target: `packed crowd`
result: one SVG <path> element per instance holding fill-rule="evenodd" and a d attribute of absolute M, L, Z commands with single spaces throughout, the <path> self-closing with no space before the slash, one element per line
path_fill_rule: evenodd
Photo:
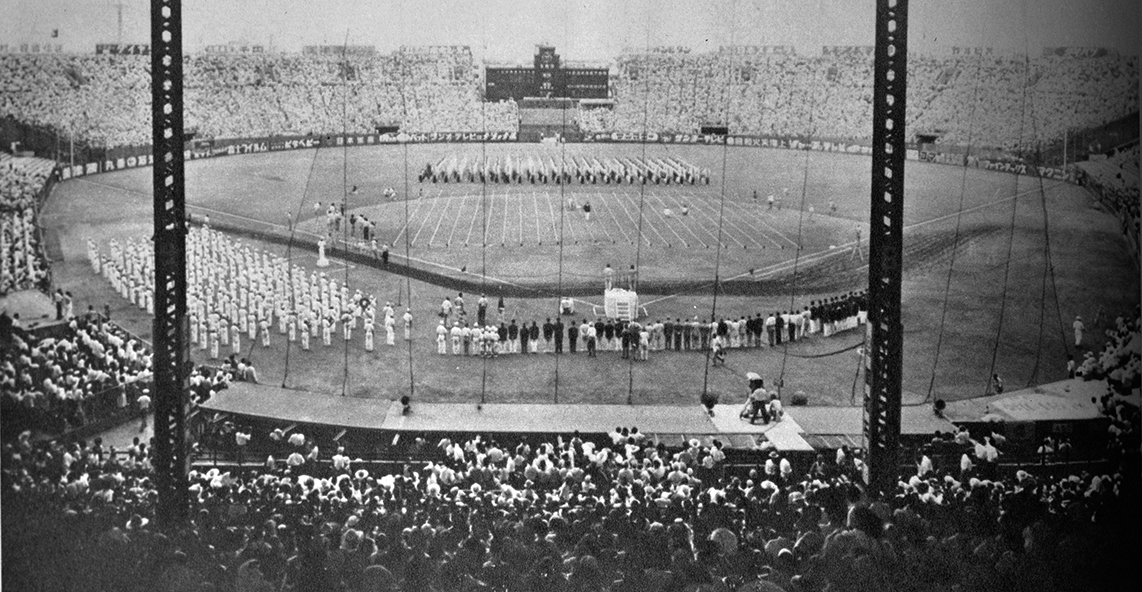
<path fill-rule="evenodd" d="M 982 442 L 965 430 L 940 442 L 963 453 L 947 466 L 924 454 L 884 497 L 868 496 L 860 485 L 865 467 L 859 452 L 844 448 L 799 466 L 775 451 L 749 467 L 728 467 L 722 443 L 683 442 L 680 447 L 653 444 L 634 429 L 617 428 L 608 442 L 572 435 L 537 444 L 501 439 L 442 440 L 405 465 L 388 470 L 348 457 L 341 448 L 325 454 L 304 433 L 278 430 L 257 437 L 276 441 L 282 452 L 256 472 L 204 469 L 190 472 L 191 513 L 187 525 L 161 532 L 152 524 L 156 496 L 147 444 L 136 442 L 122 450 L 106 449 L 101 443 L 33 442 L 26 436 L 4 446 L 2 459 L 5 506 L 20 512 L 6 515 L 5 536 L 18 540 L 13 527 L 57 532 L 57 540 L 28 539 L 5 564 L 10 578 L 67 582 L 68 566 L 81 566 L 84 585 L 95 590 L 405 590 L 652 591 L 1055 590 L 1105 589 L 1131 573 L 1129 558 L 1138 543 L 1138 414 L 1135 408 L 1120 459 L 1110 469 L 1059 474 L 997 471 L 1002 445 L 981 434 Z M 231 433 L 239 447 L 250 442 L 252 431 L 240 426 Z"/>
<path fill-rule="evenodd" d="M 33 338 L 20 328 L 16 318 L 5 322 L 13 325 L 0 338 L 3 347 L 0 356 L 0 389 L 5 429 L 32 429 L 49 433 L 61 433 L 67 429 L 82 426 L 96 420 L 129 413 L 134 409 L 137 399 L 152 387 L 151 355 L 148 346 L 122 330 L 89 307 L 88 311 L 80 316 L 66 314 L 68 324 L 57 337 Z"/>
<path fill-rule="evenodd" d="M 450 155 L 440 158 L 435 165 L 428 163 L 419 175 L 417 180 L 435 182 L 511 183 L 570 184 L 573 178 L 580 184 L 612 183 L 643 184 L 710 184 L 710 172 L 708 168 L 700 168 L 679 158 L 602 158 L 573 156 L 566 160 L 529 154 L 525 157 L 509 155 L 502 159 L 495 157 L 486 160 Z"/>
<path fill-rule="evenodd" d="M 1082 182 L 1093 189 L 1100 196 L 1106 205 L 1116 211 L 1120 219 L 1123 233 L 1132 246 L 1135 257 L 1139 256 L 1140 246 L 1139 239 L 1142 232 L 1142 214 L 1140 214 L 1140 173 L 1139 169 L 1140 147 L 1136 143 L 1133 147 L 1118 151 L 1111 157 L 1105 160 L 1085 162 L 1080 164 Z"/>
<path fill-rule="evenodd" d="M 463 47 L 450 52 L 403 51 L 350 57 L 298 54 L 189 55 L 185 60 L 187 127 L 200 137 L 216 138 L 340 132 L 369 133 L 382 126 L 396 126 L 405 132 L 517 131 L 520 111 L 514 102 L 483 103 L 481 67 Z M 699 132 L 701 125 L 726 125 L 736 133 L 867 141 L 871 123 L 871 55 L 742 54 L 733 52 L 688 53 L 624 53 L 617 58 L 618 75 L 614 83 L 615 109 L 580 109 L 577 124 L 585 132 Z M 1138 58 L 1105 54 L 1099 57 L 910 56 L 908 130 L 940 134 L 942 142 L 1013 149 L 1060 138 L 1067 130 L 1100 126 L 1138 110 Z M 114 147 L 149 143 L 149 83 L 145 56 L 37 55 L 11 54 L 0 58 L 0 114 L 33 124 L 49 126 L 95 146 Z"/>
<path fill-rule="evenodd" d="M 744 55 L 732 52 L 697 53 L 624 53 L 618 59 L 618 77 L 614 84 L 616 105 L 613 111 L 591 108 L 579 110 L 579 127 L 590 132 L 632 132 L 657 131 L 697 133 L 703 125 L 726 125 L 736 133 L 867 141 L 871 130 L 872 54 L 806 56 L 793 54 Z M 939 133 L 942 142 L 1013 149 L 1059 138 L 1069 129 L 1096 127 L 1138 111 L 1138 57 L 1113 55 L 1085 58 L 993 56 L 981 57 L 933 57 L 909 55 L 909 97 L 907 124 L 909 132 Z"/>
<path fill-rule="evenodd" d="M 512 131 L 518 129 L 518 109 L 514 103 L 485 103 L 481 100 L 479 67 L 465 51 L 426 54 L 399 51 L 391 54 L 353 55 L 347 62 L 340 56 L 267 53 L 238 55 L 192 54 L 184 59 L 186 128 L 201 138 L 232 138 L 335 133 L 374 133 L 378 127 L 398 126 L 405 132 Z M 108 148 L 151 143 L 149 56 L 4 54 L 0 58 L 0 116 L 11 116 L 22 122 L 50 127 L 77 141 Z"/>
<path fill-rule="evenodd" d="M 584 317 L 577 323 L 566 302 L 560 308 L 573 318 L 565 322 L 561 315 L 546 318 L 545 322 L 508 320 L 503 299 L 499 298 L 497 306 L 498 316 L 493 319 L 489 311 L 490 302 L 484 294 L 476 302 L 474 319 L 466 308 L 463 293 L 442 300 L 438 313 L 440 320 L 436 330 L 437 353 L 441 355 L 476 355 L 492 357 L 505 354 L 571 353 L 584 352 L 592 358 L 600 351 L 621 352 L 624 359 L 646 360 L 650 351 L 713 351 L 721 360 L 729 349 L 774 347 L 819 334 L 826 337 L 861 326 L 867 317 L 867 292 L 851 292 L 844 295 L 812 302 L 801 310 L 775 311 L 766 316 L 759 312 L 752 316 L 704 321 L 698 319 L 666 318 L 643 322 L 604 318 L 590 322 Z M 638 281 L 629 276 L 628 284 Z"/>
<path fill-rule="evenodd" d="M 53 163 L 44 159 L 32 158 L 15 158 L 0 152 L 0 295 L 33 288 L 46 289 L 50 279 L 49 267 L 43 248 L 37 223 L 38 203 L 44 196 L 45 188 L 53 171 Z"/>
<path fill-rule="evenodd" d="M 1140 311 L 1137 306 L 1130 316 L 1123 315 L 1116 317 L 1114 328 L 1106 330 L 1107 340 L 1101 350 L 1087 351 L 1081 361 L 1071 371 L 1072 375 L 1079 376 L 1087 380 L 1106 380 L 1113 391 L 1125 393 L 1142 386 L 1142 335 L 1142 321 L 1140 321 Z"/>

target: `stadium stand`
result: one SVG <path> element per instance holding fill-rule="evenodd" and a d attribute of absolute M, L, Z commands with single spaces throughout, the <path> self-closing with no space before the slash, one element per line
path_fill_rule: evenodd
<path fill-rule="evenodd" d="M 377 127 L 396 126 L 405 132 L 518 131 L 520 112 L 515 102 L 482 103 L 481 74 L 469 51 L 356 55 L 344 66 L 339 56 L 297 54 L 191 55 L 186 58 L 187 127 L 201 138 L 254 137 L 272 135 L 374 132 Z M 703 125 L 727 125 L 732 133 L 804 137 L 867 142 L 871 121 L 871 56 L 859 54 L 809 56 L 794 54 L 743 55 L 729 51 L 708 53 L 624 53 L 618 57 L 613 108 L 579 108 L 574 117 L 584 132 L 698 132 Z M 934 134 L 942 144 L 1017 149 L 1055 140 L 1066 131 L 1100 126 L 1138 110 L 1138 58 L 1108 54 L 1100 57 L 914 56 L 910 60 L 908 130 Z M 145 56 L 13 55 L 0 56 L 3 86 L 0 114 L 28 123 L 47 126 L 95 146 L 110 147 L 147 144 L 149 113 Z"/>
<path fill-rule="evenodd" d="M 46 289 L 50 282 L 50 274 L 39 229 L 36 222 L 39 205 L 50 190 L 49 180 L 52 176 L 54 164 L 51 160 L 35 158 L 15 158 L 0 152 L 0 296 L 17 291 L 36 288 Z"/>
<path fill-rule="evenodd" d="M 336 451 L 323 452 L 301 432 L 269 434 L 287 454 L 272 467 L 251 470 L 204 468 L 191 472 L 192 520 L 186 528 L 161 533 L 150 523 L 154 489 L 149 468 L 149 447 L 139 442 L 119 451 L 96 442 L 33 442 L 26 436 L 3 446 L 4 507 L 25 510 L 11 519 L 69 533 L 60 549 L 36 544 L 19 552 L 60 583 L 75 577 L 71 566 L 85 565 L 81 578 L 91 589 L 334 590 L 539 590 L 578 591 L 673 590 L 943 590 L 954 584 L 963 590 L 1070 590 L 1127 574 L 1128 556 L 1136 542 L 1137 496 L 1138 413 L 1136 407 L 1117 423 L 1123 432 L 1112 442 L 1119 463 L 1102 470 L 997 476 L 994 462 L 1003 445 L 965 435 L 959 462 L 944 466 L 922 454 L 883 501 L 867 503 L 859 489 L 861 458 L 846 451 L 799 468 L 776 456 L 740 476 L 724 471 L 721 449 L 692 442 L 675 449 L 649 445 L 629 432 L 601 445 L 572 436 L 538 444 L 483 438 L 429 445 L 405 464 L 383 470 Z M 250 440 L 240 426 L 231 432 L 236 441 Z"/>
<path fill-rule="evenodd" d="M 1140 226 L 1141 222 L 1139 210 L 1139 146 L 1136 142 L 1132 147 L 1116 150 L 1112 157 L 1101 160 L 1092 160 L 1080 163 L 1077 168 L 1081 171 L 1081 179 L 1109 209 L 1117 214 L 1121 222 L 1122 230 L 1131 251 L 1137 262 L 1140 251 Z"/>
<path fill-rule="evenodd" d="M 618 58 L 618 78 L 615 84 L 616 107 L 613 112 L 593 108 L 579 110 L 579 126 L 589 132 L 624 132 L 661 131 L 697 133 L 702 125 L 727 124 L 734 133 L 805 137 L 867 142 L 871 123 L 871 56 L 771 54 L 747 56 L 732 52 L 699 53 L 625 53 Z M 937 132 L 942 143 L 1013 149 L 1056 138 L 1069 129 L 1099 126 L 1137 110 L 1137 57 L 1109 56 L 1087 58 L 943 57 L 910 56 L 908 126 L 913 141 L 916 130 Z"/>
<path fill-rule="evenodd" d="M 776 455 L 745 469 L 729 467 L 721 447 L 692 442 L 670 448 L 618 430 L 607 443 L 568 434 L 536 442 L 512 436 L 388 447 L 402 462 L 384 464 L 366 457 L 368 446 L 341 451 L 336 441 L 242 425 L 221 426 L 198 445 L 245 454 L 223 469 L 201 466 L 191 474 L 192 519 L 183 529 L 160 531 L 152 525 L 156 494 L 148 444 L 139 441 L 122 450 L 73 439 L 36 439 L 36 432 L 58 433 L 108 417 L 130 415 L 149 382 L 150 353 L 139 341 L 95 316 L 69 319 L 53 337 L 31 338 L 3 315 L 0 378 L 5 433 L 16 434 L 0 451 L 0 489 L 4 496 L 5 583 L 13 588 L 140 590 L 529 590 L 562 591 L 1075 590 L 1131 576 L 1138 535 L 1140 420 L 1138 407 L 1115 397 L 1139 386 L 1139 312 L 1136 308 L 1076 370 L 1084 379 L 1107 380 L 1105 448 L 1095 462 L 1000 468 L 1004 445 L 990 434 L 938 435 L 881 500 L 871 503 L 862 489 L 860 454 L 845 450 L 802 467 Z M 191 56 L 187 60 L 188 126 L 203 138 L 372 131 L 393 125 L 404 131 L 513 131 L 520 120 L 515 103 L 481 103 L 479 69 L 467 51 L 356 56 L 348 66 L 335 57 L 304 55 Z M 579 128 L 589 132 L 697 131 L 719 123 L 739 133 L 868 140 L 871 59 L 859 56 L 628 53 L 620 56 L 614 109 L 580 109 Z M 909 128 L 937 131 L 942 143 L 1018 148 L 1057 138 L 1070 128 L 1098 126 L 1137 110 L 1138 65 L 1135 57 L 1104 56 L 1089 58 L 919 58 L 913 61 Z M 92 146 L 115 147 L 149 143 L 147 57 L 0 55 L 0 116 L 52 129 Z M 0 157 L 1 292 L 47 286 L 47 265 L 35 225 L 37 203 L 50 188 L 52 165 Z M 1090 182 L 1124 212 L 1124 232 L 1138 244 L 1137 146 L 1088 171 Z M 195 403 L 255 373 L 233 357 L 218 368 L 199 368 L 190 382 Z M 861 308 L 845 296 L 823 303 L 807 320 L 845 324 Z M 25 529 L 34 534 L 11 546 L 8 537 Z"/>
<path fill-rule="evenodd" d="M 288 54 L 240 55 L 191 55 L 186 58 L 186 127 L 200 138 L 254 137 L 285 134 L 372 133 L 379 127 L 399 125 L 405 132 L 469 131 L 515 131 L 519 125 L 515 102 L 484 103 L 480 100 L 479 69 L 468 52 L 446 53 L 397 52 L 389 55 L 355 56 L 350 67 L 343 67 L 339 56 Z M 7 55 L 0 56 L 1 83 L 0 114 L 26 123 L 52 127 L 63 136 L 106 148 L 150 143 L 150 100 L 147 56 L 63 55 Z"/>

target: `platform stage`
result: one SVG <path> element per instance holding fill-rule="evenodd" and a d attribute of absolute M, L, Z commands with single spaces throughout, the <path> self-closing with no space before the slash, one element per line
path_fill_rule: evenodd
<path fill-rule="evenodd" d="M 203 411 L 292 423 L 313 424 L 396 433 L 411 432 L 562 434 L 576 431 L 586 434 L 606 434 L 618 427 L 636 427 L 654 440 L 675 444 L 694 438 L 707 442 L 715 437 L 734 449 L 756 448 L 762 435 L 782 451 L 811 452 L 816 444 L 838 441 L 851 444 L 860 438 L 862 409 L 855 407 L 787 407 L 783 421 L 767 424 L 752 424 L 737 417 L 742 405 L 717 405 L 712 416 L 698 404 L 691 406 L 598 404 L 494 404 L 413 402 L 409 413 L 405 414 L 399 401 L 334 396 L 248 383 L 237 382 L 202 405 Z M 953 429 L 951 423 L 933 416 L 928 409 L 911 408 L 903 414 L 904 432 L 918 435 Z"/>

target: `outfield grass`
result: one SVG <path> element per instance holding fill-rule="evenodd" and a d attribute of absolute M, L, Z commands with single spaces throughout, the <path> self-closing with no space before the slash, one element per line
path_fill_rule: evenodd
<path fill-rule="evenodd" d="M 324 221 L 313 218 L 313 203 L 338 199 L 347 155 L 349 183 L 362 191 L 349 197 L 349 207 L 378 221 L 380 236 L 417 258 L 518 283 L 547 282 L 562 269 L 564 283 L 597 283 L 604 262 L 622 270 L 638 258 L 642 283 L 691 281 L 695 287 L 688 295 L 643 293 L 651 317 L 736 316 L 803 306 L 813 299 L 865 287 L 868 268 L 844 249 L 867 219 L 869 158 L 859 156 L 720 147 L 646 146 L 647 156 L 678 156 L 714 171 L 715 182 L 707 187 L 575 185 L 568 186 L 416 184 L 415 174 L 425 163 L 447 153 L 520 151 L 531 146 L 432 145 L 408 147 L 409 191 L 404 191 L 405 147 L 378 147 L 249 155 L 188 163 L 188 202 L 257 225 L 284 224 L 288 211 L 308 230 L 319 231 Z M 906 401 L 923 401 L 931 386 L 935 396 L 954 399 L 982 394 L 991 365 L 1013 387 L 1063 378 L 1072 317 L 1083 314 L 1091 341 L 1138 300 L 1139 279 L 1112 216 L 1098 209 L 1082 188 L 1032 179 L 910 161 L 906 180 L 904 309 Z M 608 352 L 591 361 L 584 356 L 514 356 L 493 360 L 435 355 L 434 312 L 447 290 L 370 268 L 350 267 L 349 282 L 385 299 L 411 301 L 418 328 L 410 356 L 403 342 L 368 355 L 359 342 L 306 354 L 292 349 L 287 366 L 283 338 L 252 352 L 264 382 L 315 391 L 392 399 L 409 391 L 410 377 L 418 397 L 447 401 L 517 401 L 693 403 L 704 387 L 738 398 L 744 397 L 743 372 L 756 370 L 772 380 L 784 375 L 787 392 L 804 389 L 817 404 L 848 404 L 858 360 L 853 352 L 814 358 L 860 342 L 859 333 L 806 341 L 784 350 L 732 350 L 727 368 L 708 368 L 702 353 L 662 353 L 635 365 Z M 115 296 L 85 263 L 85 240 L 150 236 L 150 171 L 138 169 L 61 183 L 45 209 L 42 222 L 59 235 L 65 260 L 55 266 L 55 279 L 83 302 L 109 302 L 129 329 L 149 336 L 149 320 Z M 756 270 L 758 297 L 719 296 L 715 310 L 710 285 L 717 267 L 722 279 Z M 556 309 L 556 298 L 509 299 L 507 316 L 542 321 Z M 643 146 L 581 145 L 566 148 L 581 153 L 643 155 Z M 597 207 L 589 225 L 578 212 L 560 212 L 569 192 Z M 691 204 L 691 219 L 666 219 L 660 210 L 679 199 Z M 765 209 L 765 195 L 790 189 L 780 212 Z M 1053 283 L 1045 260 L 1044 201 L 1049 219 Z M 403 200 L 384 204 L 381 191 L 395 186 Z M 312 266 L 312 253 L 292 251 L 298 265 Z M 724 153 L 729 174 L 723 186 L 719 178 Z M 959 246 L 947 288 L 958 223 Z M 467 247 L 456 239 L 466 223 Z M 723 217 L 721 245 L 717 233 L 719 212 Z M 641 202 L 643 233 L 636 230 Z"/>

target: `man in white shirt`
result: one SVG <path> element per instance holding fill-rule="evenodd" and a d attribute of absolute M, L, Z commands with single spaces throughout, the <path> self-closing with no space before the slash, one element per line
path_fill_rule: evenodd
<path fill-rule="evenodd" d="M 139 408 L 141 423 L 140 428 L 140 432 L 145 431 L 147 427 L 147 418 L 152 400 L 149 394 L 149 389 L 144 389 L 136 401 Z"/>
<path fill-rule="evenodd" d="M 446 344 L 448 331 L 445 325 L 445 321 L 442 319 L 436 329 L 437 337 L 437 353 L 441 355 L 446 355 Z M 453 354 L 456 354 L 456 339 L 454 335 L 453 340 Z"/>
<path fill-rule="evenodd" d="M 1081 345 L 1083 337 L 1083 332 L 1086 326 L 1083 324 L 1081 316 L 1076 316 L 1074 321 L 1072 325 L 1074 330 L 1075 346 L 1077 347 Z"/>

